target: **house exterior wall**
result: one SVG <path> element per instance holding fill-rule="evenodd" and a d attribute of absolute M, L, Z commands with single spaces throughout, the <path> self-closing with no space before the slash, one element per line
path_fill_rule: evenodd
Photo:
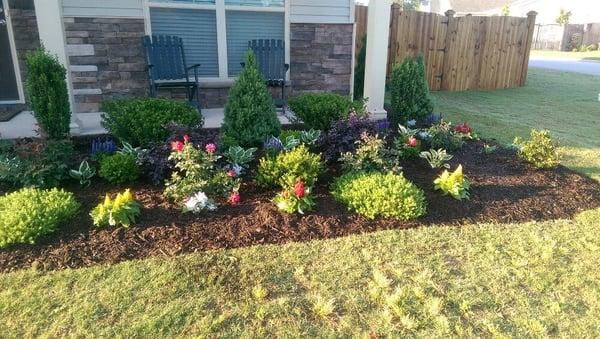
<path fill-rule="evenodd" d="M 65 17 L 107 17 L 118 18 L 122 17 L 133 18 L 143 18 L 143 5 L 142 0 L 63 0 L 63 13 Z"/>
<path fill-rule="evenodd" d="M 293 23 L 312 23 L 345 24 L 354 22 L 354 17 L 353 13 L 355 0 L 329 0 L 325 1 L 315 0 L 290 0 L 290 21 Z"/>

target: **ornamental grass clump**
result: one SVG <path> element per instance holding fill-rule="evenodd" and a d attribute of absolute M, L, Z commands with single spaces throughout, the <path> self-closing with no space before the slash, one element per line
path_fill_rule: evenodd
<path fill-rule="evenodd" d="M 134 198 L 129 189 L 127 189 L 122 193 L 118 193 L 113 201 L 107 193 L 104 201 L 95 207 L 90 213 L 93 220 L 93 224 L 97 227 L 122 226 L 126 228 L 135 223 L 136 219 L 141 213 L 140 205 Z"/>
<path fill-rule="evenodd" d="M 23 243 L 34 244 L 39 237 L 55 232 L 61 225 L 69 221 L 78 213 L 80 205 L 76 201 L 72 193 L 56 189 L 44 190 L 32 188 L 24 188 L 20 190 L 0 197 L 0 248 L 6 247 L 12 244 Z"/>
<path fill-rule="evenodd" d="M 538 130 L 532 129 L 529 140 L 523 140 L 519 137 L 515 138 L 514 143 L 518 148 L 518 156 L 524 160 L 530 163 L 535 167 L 539 169 L 546 169 L 553 168 L 559 165 L 560 161 L 557 143 L 554 142 L 548 130 Z"/>
<path fill-rule="evenodd" d="M 373 172 L 369 173 L 364 172 L 360 173 L 348 173 L 338 178 L 334 183 L 332 193 L 337 201 L 347 206 L 347 208 L 369 219 L 384 218 L 390 218 L 405 221 L 417 218 L 426 213 L 426 204 L 424 192 L 408 180 L 401 174 Z"/>
<path fill-rule="evenodd" d="M 446 169 L 439 177 L 434 180 L 434 190 L 441 190 L 444 195 L 450 195 L 454 198 L 458 200 L 469 199 L 470 195 L 469 191 L 470 187 L 470 183 L 468 179 L 464 176 L 463 171 L 462 165 L 459 165 L 455 171 L 451 173 Z"/>

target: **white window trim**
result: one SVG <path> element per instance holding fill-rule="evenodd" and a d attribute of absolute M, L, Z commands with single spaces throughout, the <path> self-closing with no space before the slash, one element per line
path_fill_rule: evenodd
<path fill-rule="evenodd" d="M 11 51 L 12 61 L 14 69 L 18 94 L 19 96 L 19 100 L 10 100 L 0 101 L 1 104 L 25 104 L 23 85 L 21 77 L 19 62 L 14 38 L 14 34 L 12 24 L 12 20 L 9 6 L 8 5 L 8 0 L 1 0 L 3 5 L 6 20 L 7 24 L 8 38 Z"/>
<path fill-rule="evenodd" d="M 219 77 L 203 77 L 199 78 L 199 82 L 206 84 L 215 83 L 221 83 L 234 80 L 236 78 L 228 76 L 227 38 L 226 27 L 226 10 L 259 12 L 284 13 L 284 33 L 285 55 L 285 63 L 290 64 L 290 0 L 285 0 L 283 7 L 263 7 L 253 6 L 225 5 L 225 0 L 215 0 L 215 4 L 172 3 L 168 2 L 153 2 L 150 0 L 143 0 L 143 5 L 145 32 L 148 36 L 152 34 L 152 30 L 150 16 L 150 8 L 168 8 L 206 10 L 216 10 L 217 38 Z M 286 74 L 286 81 L 289 81 L 289 70 Z"/>

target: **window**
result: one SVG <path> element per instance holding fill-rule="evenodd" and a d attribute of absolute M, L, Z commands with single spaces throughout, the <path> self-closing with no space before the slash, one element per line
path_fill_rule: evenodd
<path fill-rule="evenodd" d="M 249 40 L 258 39 L 277 39 L 288 41 L 289 30 L 285 10 L 285 0 L 146 0 L 145 5 L 147 33 L 180 36 L 183 40 L 188 64 L 201 64 L 199 71 L 200 76 L 206 79 L 218 78 L 222 80 L 235 77 L 241 70 L 241 63 L 246 52 Z M 289 48 L 286 41 L 286 48 L 289 52 Z"/>

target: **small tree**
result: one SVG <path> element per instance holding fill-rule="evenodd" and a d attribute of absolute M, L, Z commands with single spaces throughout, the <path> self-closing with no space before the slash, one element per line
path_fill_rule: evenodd
<path fill-rule="evenodd" d="M 571 11 L 568 11 L 562 8 L 561 7 L 559 14 L 559 15 L 556 19 L 556 23 L 562 26 L 564 26 L 568 24 L 570 20 L 571 15 L 572 15 Z"/>
<path fill-rule="evenodd" d="M 402 64 L 396 64 L 393 69 L 390 82 L 391 106 L 391 112 L 388 113 L 388 117 L 394 127 L 399 124 L 404 124 L 410 119 L 423 120 L 425 116 L 433 111 L 433 103 L 429 91 L 428 85 L 425 74 L 425 66 L 423 56 L 419 56 L 416 58 L 406 57 Z"/>
<path fill-rule="evenodd" d="M 362 37 L 361 48 L 358 54 L 355 67 L 354 78 L 354 91 L 353 95 L 355 100 L 363 98 L 364 94 L 364 78 L 365 72 L 366 50 L 367 38 L 366 34 Z"/>
<path fill-rule="evenodd" d="M 256 59 L 252 51 L 248 50 L 245 59 L 245 65 L 238 78 L 230 89 L 228 98 L 225 107 L 225 114 L 224 121 L 221 131 L 222 142 L 227 146 L 237 145 L 246 147 L 257 146 L 261 144 L 268 136 L 280 134 L 281 126 L 276 113 L 276 109 L 271 96 L 265 84 L 264 78 L 256 67 Z"/>
<path fill-rule="evenodd" d="M 70 116 L 71 116 L 69 100 L 66 79 L 66 70 L 63 65 L 59 62 L 56 56 L 51 55 L 42 47 L 36 51 L 27 55 L 26 62 L 28 73 L 26 88 L 27 98 L 36 119 L 44 135 L 51 139 L 60 139 L 68 137 L 69 133 Z"/>
<path fill-rule="evenodd" d="M 506 4 L 502 7 L 501 11 L 501 15 L 504 16 L 509 16 L 510 14 L 510 8 L 508 4 Z"/>

